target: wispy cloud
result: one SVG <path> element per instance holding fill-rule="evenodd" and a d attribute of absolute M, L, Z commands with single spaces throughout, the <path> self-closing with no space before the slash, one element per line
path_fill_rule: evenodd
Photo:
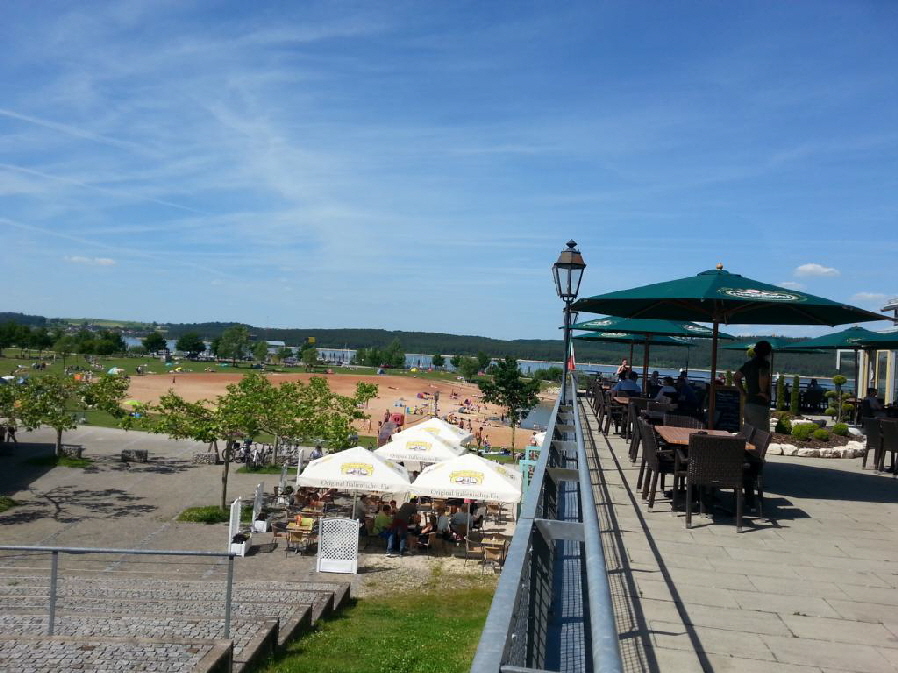
<path fill-rule="evenodd" d="M 778 286 L 794 290 L 798 290 L 800 291 L 805 289 L 805 285 L 801 283 L 790 281 L 783 282 L 777 283 Z"/>
<path fill-rule="evenodd" d="M 808 263 L 798 266 L 793 273 L 796 277 L 833 277 L 840 276 L 841 272 L 837 269 L 825 266 L 818 263 Z"/>
<path fill-rule="evenodd" d="M 115 260 L 111 258 L 99 257 L 71 256 L 67 256 L 63 258 L 69 262 L 79 264 L 98 266 L 112 266 L 116 264 Z"/>

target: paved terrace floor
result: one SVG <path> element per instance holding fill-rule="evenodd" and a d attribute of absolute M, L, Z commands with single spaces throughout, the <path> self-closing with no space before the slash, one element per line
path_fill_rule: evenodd
<path fill-rule="evenodd" d="M 898 479 L 861 468 L 861 460 L 815 459 L 770 456 L 765 471 L 765 517 L 747 516 L 742 534 L 736 532 L 733 518 L 718 511 L 712 520 L 694 516 L 692 530 L 685 529 L 683 511 L 672 513 L 669 499 L 659 496 L 651 512 L 635 488 L 639 467 L 629 462 L 626 442 L 612 433 L 607 438 L 598 431 L 592 410 L 581 405 L 588 426 L 586 444 L 591 466 L 626 671 L 769 673 L 895 673 L 898 669 Z M 732 493 L 722 495 L 722 505 L 732 506 Z"/>

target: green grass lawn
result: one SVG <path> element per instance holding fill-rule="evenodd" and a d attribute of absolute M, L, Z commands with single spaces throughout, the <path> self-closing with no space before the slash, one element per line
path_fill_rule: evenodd
<path fill-rule="evenodd" d="M 320 622 L 313 631 L 289 645 L 285 653 L 256 668 L 254 673 L 461 673 L 469 670 L 495 589 L 496 577 L 468 575 L 448 577 L 436 572 L 428 584 L 419 590 L 405 593 L 391 591 L 388 595 L 354 600 L 340 612 Z"/>
<path fill-rule="evenodd" d="M 93 465 L 93 461 L 86 458 L 75 458 L 63 455 L 63 456 L 50 455 L 48 456 L 41 456 L 28 459 L 25 462 L 31 465 L 42 467 L 52 467 L 83 468 Z"/>

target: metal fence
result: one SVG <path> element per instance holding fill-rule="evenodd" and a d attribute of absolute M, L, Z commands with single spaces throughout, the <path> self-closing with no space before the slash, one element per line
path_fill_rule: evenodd
<path fill-rule="evenodd" d="M 583 432 L 577 405 L 576 382 L 572 375 L 568 398 L 572 403 L 562 404 L 561 395 L 557 400 L 524 503 L 471 669 L 473 673 L 537 673 L 541 671 L 573 671 L 589 673 L 621 673 L 622 666 L 597 513 L 583 440 Z"/>
<path fill-rule="evenodd" d="M 10 551 L 14 552 L 51 553 L 50 580 L 48 603 L 48 635 L 53 636 L 55 632 L 56 608 L 58 596 L 59 570 L 59 554 L 84 555 L 89 554 L 144 555 L 228 558 L 227 577 L 223 599 L 224 638 L 230 638 L 231 609 L 234 565 L 234 554 L 225 552 L 158 550 L 151 550 L 42 546 L 0 545 L 0 552 Z"/>

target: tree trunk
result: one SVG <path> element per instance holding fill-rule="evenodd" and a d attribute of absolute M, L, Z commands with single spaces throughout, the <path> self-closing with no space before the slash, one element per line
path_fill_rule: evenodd
<path fill-rule="evenodd" d="M 273 447 L 272 460 L 272 464 L 276 466 L 277 465 L 277 461 L 279 445 L 279 441 L 280 437 L 276 433 Z"/>
<path fill-rule="evenodd" d="M 221 497 L 221 510 L 227 510 L 227 488 L 231 455 L 232 451 L 230 442 L 227 442 L 224 452 L 223 470 L 221 480 L 222 484 Z"/>
<path fill-rule="evenodd" d="M 512 422 L 512 431 L 511 448 L 512 454 L 514 453 L 515 445 L 515 436 L 516 424 Z"/>
<path fill-rule="evenodd" d="M 57 436 L 56 440 L 55 453 L 56 457 L 60 457 L 61 455 L 62 438 L 63 430 L 61 429 L 57 429 Z"/>

